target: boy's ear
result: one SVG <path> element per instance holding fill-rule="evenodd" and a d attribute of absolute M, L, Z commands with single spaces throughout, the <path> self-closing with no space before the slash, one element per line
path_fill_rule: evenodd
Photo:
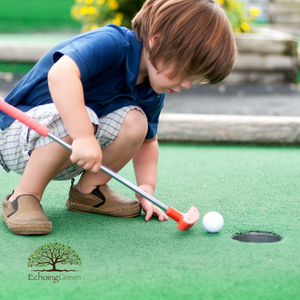
<path fill-rule="evenodd" d="M 149 39 L 149 46 L 151 50 L 154 45 L 155 43 L 155 40 L 159 37 L 160 37 L 161 34 L 157 34 L 153 36 Z"/>

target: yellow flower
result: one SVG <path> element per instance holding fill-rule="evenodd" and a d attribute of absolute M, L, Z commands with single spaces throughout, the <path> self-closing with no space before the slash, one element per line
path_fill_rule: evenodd
<path fill-rule="evenodd" d="M 97 5 L 101 5 L 105 3 L 105 0 L 97 0 L 96 4 L 97 2 Z"/>
<path fill-rule="evenodd" d="M 85 0 L 85 4 L 88 5 L 92 4 L 93 2 L 93 0 Z"/>
<path fill-rule="evenodd" d="M 79 14 L 86 15 L 88 12 L 88 7 L 86 6 L 82 6 L 84 7 L 81 7 L 79 11 L 81 13 Z"/>
<path fill-rule="evenodd" d="M 224 4 L 224 0 L 217 0 L 218 3 L 222 5 Z"/>
<path fill-rule="evenodd" d="M 97 12 L 97 11 L 96 7 L 92 6 L 91 5 L 88 9 L 88 12 L 87 13 L 91 15 L 98 13 Z"/>
<path fill-rule="evenodd" d="M 241 24 L 241 29 L 245 32 L 249 32 L 250 31 L 250 27 L 248 23 L 244 22 L 242 23 Z"/>
<path fill-rule="evenodd" d="M 90 26 L 90 30 L 94 30 L 100 27 L 94 24 Z"/>
<path fill-rule="evenodd" d="M 121 12 L 117 13 L 115 17 L 121 20 L 122 20 L 124 15 L 122 14 L 124 13 L 119 13 Z"/>
<path fill-rule="evenodd" d="M 255 6 L 251 6 L 249 10 L 251 15 L 255 17 L 256 16 L 260 15 L 261 13 L 260 9 L 259 8 Z"/>
<path fill-rule="evenodd" d="M 113 24 L 120 26 L 121 24 L 121 20 L 116 18 L 115 17 L 112 21 Z"/>
<path fill-rule="evenodd" d="M 120 26 L 122 22 L 123 16 L 123 14 L 121 13 L 117 13 L 115 17 L 112 21 L 113 24 Z"/>
<path fill-rule="evenodd" d="M 108 0 L 108 4 L 110 8 L 110 9 L 114 10 L 118 9 L 119 5 L 116 0 Z"/>
<path fill-rule="evenodd" d="M 77 16 L 78 18 L 79 13 L 79 9 L 77 7 L 73 7 L 71 10 L 71 16 L 76 18 Z"/>

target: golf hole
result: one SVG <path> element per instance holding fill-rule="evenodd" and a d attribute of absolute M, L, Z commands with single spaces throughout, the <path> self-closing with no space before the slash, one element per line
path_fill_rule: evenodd
<path fill-rule="evenodd" d="M 249 232 L 242 234 L 237 234 L 233 235 L 232 239 L 242 242 L 259 243 L 272 243 L 280 241 L 282 238 L 279 236 L 273 233 L 269 232 L 265 232 L 253 231 L 254 232 Z"/>

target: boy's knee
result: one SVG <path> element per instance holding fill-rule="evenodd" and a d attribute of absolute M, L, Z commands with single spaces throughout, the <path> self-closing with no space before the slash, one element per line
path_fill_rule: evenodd
<path fill-rule="evenodd" d="M 147 133 L 148 128 L 148 124 L 146 116 L 140 111 L 136 109 L 132 109 L 134 110 L 129 111 L 124 120 L 121 129 L 128 139 L 135 141 L 136 140 L 144 140 L 145 137 Z"/>

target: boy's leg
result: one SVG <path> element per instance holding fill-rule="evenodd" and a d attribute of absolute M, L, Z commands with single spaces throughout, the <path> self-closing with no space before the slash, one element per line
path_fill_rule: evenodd
<path fill-rule="evenodd" d="M 13 194 L 8 196 L 3 200 L 2 217 L 12 232 L 19 234 L 45 234 L 51 232 L 51 224 L 38 202 L 41 198 L 45 188 L 49 182 L 59 173 L 56 179 L 61 180 L 69 178 L 68 176 L 77 176 L 78 170 L 72 166 L 66 170 L 71 163 L 69 157 L 71 152 L 54 142 L 37 148 L 31 152 L 30 160 L 28 161 L 20 182 Z M 125 117 L 119 121 L 122 125 L 118 130 L 117 136 L 110 145 L 103 149 L 103 164 L 117 172 L 131 159 L 141 146 L 147 131 L 147 120 L 143 113 L 135 109 L 129 111 Z M 140 204 L 136 201 L 122 197 L 113 191 L 105 184 L 110 178 L 102 172 L 96 174 L 85 171 L 80 181 L 81 187 L 89 193 L 95 186 L 102 185 L 101 189 L 108 197 L 106 205 L 104 207 L 104 214 L 127 217 L 137 215 L 141 212 Z M 115 206 L 119 206 L 117 213 L 107 213 L 107 210 L 115 210 Z M 68 136 L 62 139 L 71 144 L 71 138 Z M 17 224 L 7 224 L 10 222 L 14 223 L 14 218 Z M 17 231 L 13 229 L 12 227 L 17 227 Z M 100 202 L 97 197 L 96 202 Z M 103 212 L 96 211 L 98 214 Z M 80 196 L 84 195 L 80 192 Z M 32 220 L 28 221 L 28 217 Z"/>
<path fill-rule="evenodd" d="M 20 182 L 12 194 L 7 196 L 3 199 L 2 212 L 2 217 L 8 227 L 13 233 L 25 235 L 34 234 L 46 234 L 51 231 L 52 225 L 42 208 L 39 202 L 48 183 L 59 173 L 71 164 L 69 150 L 54 142 L 51 139 L 42 137 L 37 133 L 18 121 L 14 121 L 10 126 L 0 133 L 1 148 L 0 161 L 5 170 L 12 170 L 22 175 Z M 53 132 L 67 142 L 71 144 L 71 140 L 61 120 L 56 108 L 53 104 L 49 104 L 36 107 L 26 113 L 49 128 Z M 95 120 L 97 125 L 98 120 L 97 115 Z"/>
<path fill-rule="evenodd" d="M 145 138 L 147 131 L 147 121 L 145 116 L 139 111 L 135 109 L 129 111 L 124 120 L 121 128 L 115 140 L 108 146 L 102 150 L 103 154 L 103 165 L 116 172 L 120 170 L 130 161 L 141 146 Z M 96 174 L 85 170 L 76 186 L 76 189 L 83 194 L 90 194 L 97 186 L 106 184 L 111 178 L 110 176 L 102 172 Z"/>
<path fill-rule="evenodd" d="M 59 144 L 54 142 L 36 149 L 31 153 L 30 157 L 20 181 L 9 200 L 12 201 L 21 195 L 28 194 L 35 196 L 40 202 L 44 191 L 49 182 L 58 174 L 65 169 L 71 164 L 70 158 L 70 151 Z M 68 136 L 61 139 L 68 143 L 71 143 L 71 138 Z"/>
<path fill-rule="evenodd" d="M 110 180 L 110 177 L 103 172 L 93 173 L 85 170 L 76 186 L 71 186 L 70 193 L 66 205 L 69 210 L 90 212 L 117 217 L 132 217 L 140 215 L 141 210 L 141 206 L 139 202 L 123 197 L 108 187 L 106 183 Z M 117 172 L 124 167 L 140 148 L 145 138 L 147 131 L 147 120 L 144 114 L 134 108 L 133 110 L 129 111 L 124 120 L 116 138 L 110 145 L 103 149 L 103 164 L 114 171 Z"/>
<path fill-rule="evenodd" d="M 36 235 L 47 234 L 52 230 L 52 225 L 48 218 L 45 214 L 39 202 L 48 183 L 59 173 L 64 169 L 68 167 L 71 163 L 69 159 L 70 154 L 68 150 L 56 143 L 50 143 L 50 144 L 43 146 L 32 151 L 30 159 L 27 164 L 19 184 L 14 191 L 12 195 L 5 197 L 3 201 L 2 211 L 2 217 L 8 227 L 13 233 L 23 235 Z M 71 141 L 69 135 L 63 139 L 67 142 Z"/>

